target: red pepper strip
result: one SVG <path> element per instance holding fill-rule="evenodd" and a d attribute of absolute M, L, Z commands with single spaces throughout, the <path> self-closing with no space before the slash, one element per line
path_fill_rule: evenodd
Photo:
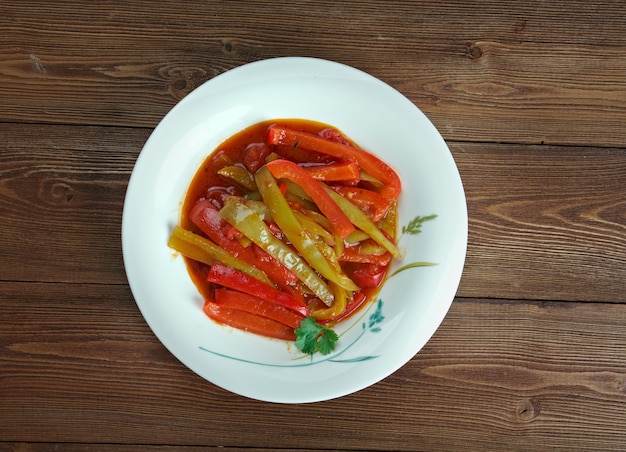
<path fill-rule="evenodd" d="M 369 254 L 359 253 L 358 247 L 348 247 L 350 248 L 345 248 L 342 254 L 339 258 L 339 260 L 344 262 L 363 263 L 367 263 L 379 265 L 384 266 L 388 265 L 391 259 L 391 254 L 388 252 L 379 255 L 373 254 Z"/>
<path fill-rule="evenodd" d="M 291 161 L 280 159 L 267 163 L 266 166 L 275 178 L 284 178 L 290 180 L 301 188 L 314 202 L 320 210 L 329 220 L 333 229 L 340 237 L 344 238 L 354 231 L 355 227 L 341 209 L 332 199 L 321 185 L 304 169 Z"/>
<path fill-rule="evenodd" d="M 330 181 L 355 182 L 360 180 L 360 169 L 356 161 L 351 160 L 319 165 L 315 165 L 305 166 L 304 168 L 315 180 Z"/>
<path fill-rule="evenodd" d="M 377 222 L 385 217 L 391 206 L 391 203 L 383 196 L 376 192 L 357 187 L 339 186 L 329 186 L 329 187 L 349 200 L 367 214 L 373 222 Z"/>
<path fill-rule="evenodd" d="M 217 208 L 209 200 L 202 200 L 197 203 L 190 212 L 190 219 L 207 237 L 234 256 L 245 262 L 262 270 L 268 277 L 282 288 L 287 290 L 298 281 L 298 277 L 293 272 L 256 245 L 245 247 L 238 241 L 232 237 L 233 227 L 219 215 Z"/>
<path fill-rule="evenodd" d="M 268 318 L 256 315 L 240 310 L 223 307 L 216 303 L 207 300 L 204 305 L 203 310 L 208 317 L 220 323 L 239 329 L 260 335 L 285 340 L 295 340 L 295 336 L 294 329 Z"/>
<path fill-rule="evenodd" d="M 343 312 L 337 316 L 333 318 L 327 319 L 320 319 L 316 321 L 321 324 L 327 324 L 333 322 L 340 322 L 354 313 L 364 305 L 367 300 L 366 296 L 363 292 L 359 292 L 354 295 L 352 299 L 347 305 Z"/>
<path fill-rule="evenodd" d="M 275 303 L 266 301 L 258 297 L 242 292 L 224 288 L 217 288 L 214 293 L 214 300 L 220 307 L 240 310 L 271 319 L 295 329 L 299 327 L 301 322 L 305 317 Z"/>
<path fill-rule="evenodd" d="M 294 146 L 316 152 L 330 155 L 334 157 L 346 160 L 355 160 L 363 170 L 383 183 L 381 190 L 381 194 L 385 197 L 392 199 L 396 199 L 399 195 L 401 188 L 401 183 L 399 177 L 395 171 L 385 163 L 373 155 L 359 148 L 339 143 L 325 139 L 317 135 L 292 129 L 280 127 L 275 125 L 268 128 L 267 140 L 269 144 L 290 146 Z"/>
<path fill-rule="evenodd" d="M 388 269 L 386 265 L 368 264 L 361 264 L 351 272 L 352 279 L 362 288 L 376 288 L 382 283 Z"/>
<path fill-rule="evenodd" d="M 250 276 L 240 271 L 216 262 L 212 264 L 207 277 L 208 281 L 258 297 L 266 301 L 275 303 L 293 311 L 305 317 L 309 316 L 309 310 L 303 303 L 291 295 L 278 289 L 261 282 Z"/>

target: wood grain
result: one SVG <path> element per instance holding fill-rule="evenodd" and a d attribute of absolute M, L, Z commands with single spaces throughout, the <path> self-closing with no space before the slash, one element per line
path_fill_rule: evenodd
<path fill-rule="evenodd" d="M 626 19 L 621 2 L 477 1 L 406 2 L 250 1 L 59 1 L 0 1 L 0 381 L 0 450 L 41 452 L 47 450 L 226 450 L 231 451 L 430 450 L 626 450 L 626 160 Z M 426 113 L 447 141 L 464 182 L 469 214 L 469 241 L 466 265 L 456 299 L 440 328 L 419 354 L 386 379 L 363 391 L 335 400 L 305 405 L 279 405 L 249 400 L 212 385 L 182 365 L 154 336 L 137 308 L 127 283 L 121 253 L 121 220 L 125 192 L 134 163 L 151 131 L 172 107 L 202 83 L 245 63 L 280 56 L 313 56 L 348 64 L 388 82 Z"/>
<path fill-rule="evenodd" d="M 546 444 L 607 450 L 626 441 L 623 424 L 626 420 L 626 364 L 613 359 L 626 353 L 626 312 L 621 305 L 577 303 L 537 303 L 457 299 L 442 326 L 425 348 L 403 368 L 371 388 L 340 399 L 305 406 L 268 404 L 245 399 L 215 387 L 185 368 L 161 346 L 146 326 L 126 286 L 28 283 L 10 283 L 0 286 L 3 308 L 0 312 L 0 361 L 3 371 L 0 381 L 0 438 L 8 441 L 193 445 L 279 448 L 407 450 L 493 449 L 504 442 L 514 448 L 538 448 Z M 302 415 L 315 420 L 315 435 L 302 427 Z"/>
<path fill-rule="evenodd" d="M 451 143 L 451 149 L 459 167 L 466 191 L 470 226 L 467 264 L 459 292 L 460 296 L 625 302 L 626 298 L 626 162 L 624 150 L 465 143 Z M 6 258 L 0 262 L 1 279 L 23 281 L 110 283 L 126 283 L 121 254 L 121 217 L 126 185 L 136 158 L 150 130 L 103 127 L 82 128 L 70 126 L 0 124 L 0 215 L 4 228 L 0 251 Z"/>
<path fill-rule="evenodd" d="M 622 149 L 598 149 L 539 146 L 492 145 L 452 143 L 451 148 L 460 170 L 466 191 L 469 221 L 469 236 L 468 255 L 459 293 L 463 296 L 565 300 L 626 302 L 626 152 Z"/>
<path fill-rule="evenodd" d="M 617 5 L 592 5 L 579 1 L 567 8 L 536 2 L 503 2 L 491 5 L 482 2 L 444 3 L 437 8 L 398 2 L 392 7 L 380 8 L 376 2 L 337 3 L 329 10 L 316 1 L 302 6 L 258 4 L 253 8 L 235 7 L 227 2 L 191 3 L 182 17 L 180 3 L 158 2 L 145 9 L 142 2 L 126 2 L 123 12 L 108 3 L 78 8 L 76 2 L 53 6 L 44 2 L 34 2 L 26 12 L 20 3 L 5 2 L 0 25 L 5 32 L 0 39 L 0 96 L 3 100 L 0 119 L 11 121 L 154 127 L 172 106 L 200 84 L 229 69 L 255 60 L 288 55 L 300 55 L 332 59 L 368 71 L 400 90 L 432 119 L 447 140 L 460 140 L 610 146 L 626 145 L 626 84 L 621 76 L 626 70 L 626 43 L 619 33 L 626 25 Z M 337 18 L 329 32 L 323 34 L 329 16 Z"/>
<path fill-rule="evenodd" d="M 101 127 L 65 127 L 0 124 L 0 216 L 3 226 L 3 239 L 0 246 L 3 256 L 0 273 L 3 280 L 76 281 L 99 283 L 123 283 L 124 277 L 121 249 L 121 227 L 122 209 L 127 183 L 135 161 L 150 131 L 138 129 L 120 129 Z"/>
<path fill-rule="evenodd" d="M 16 442 L 2 442 L 4 452 L 44 452 L 52 450 L 61 450 L 65 452 L 83 452 L 87 450 L 91 452 L 109 451 L 118 452 L 135 452 L 139 450 L 143 451 L 172 452 L 180 451 L 185 452 L 212 451 L 216 450 L 222 452 L 269 452 L 277 450 L 272 448 L 247 448 L 215 446 L 182 446 L 160 445 L 137 445 L 78 443 L 71 444 L 65 443 L 38 443 Z M 317 449 L 289 448 L 291 449 L 279 449 L 283 452 L 304 452 L 313 451 Z"/>

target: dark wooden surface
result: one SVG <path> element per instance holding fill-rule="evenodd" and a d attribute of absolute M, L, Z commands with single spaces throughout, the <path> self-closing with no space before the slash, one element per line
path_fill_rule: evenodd
<path fill-rule="evenodd" d="M 0 5 L 0 409 L 0 450 L 169 450 L 174 448 L 236 450 L 626 450 L 626 421 L 626 15 L 622 2 L 468 1 L 428 2 L 281 2 L 3 1 Z M 138 311 L 127 284 L 121 254 L 121 214 L 127 182 L 142 145 L 164 114 L 194 88 L 226 70 L 260 59 L 290 55 L 319 57 L 345 63 L 366 71 L 397 88 L 429 116 L 449 144 L 465 185 L 469 214 L 469 249 L 463 279 L 449 314 L 428 345 L 403 368 L 376 385 L 345 398 L 307 405 L 277 405 L 245 399 L 209 384 L 179 363 L 156 339 Z"/>

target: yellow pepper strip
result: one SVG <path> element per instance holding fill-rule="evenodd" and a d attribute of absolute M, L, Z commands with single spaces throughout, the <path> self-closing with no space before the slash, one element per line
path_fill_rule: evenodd
<path fill-rule="evenodd" d="M 313 210 L 306 210 L 306 214 L 313 219 L 324 228 L 329 231 L 333 230 L 332 229 L 331 225 L 327 218 L 318 212 Z"/>
<path fill-rule="evenodd" d="M 361 170 L 360 175 L 360 180 L 364 182 L 367 182 L 371 184 L 375 187 L 379 189 L 383 187 L 384 185 L 381 181 Z"/>
<path fill-rule="evenodd" d="M 244 204 L 249 208 L 257 215 L 258 215 L 261 220 L 266 221 L 273 221 L 269 210 L 265 204 L 260 200 L 251 200 L 245 199 Z"/>
<path fill-rule="evenodd" d="M 225 200 L 224 206 L 220 211 L 220 215 L 228 222 L 269 254 L 295 273 L 302 282 L 323 302 L 330 306 L 334 300 L 334 296 L 324 281 L 307 264 L 301 257 L 288 246 L 272 234 L 268 227 L 255 212 L 246 205 L 243 199 L 236 197 L 230 197 Z"/>
<path fill-rule="evenodd" d="M 321 253 L 338 273 L 343 273 L 339 260 L 339 255 L 335 253 L 335 248 L 329 245 L 320 238 L 318 237 L 312 237 L 317 247 Z"/>
<path fill-rule="evenodd" d="M 210 265 L 215 262 L 219 262 L 243 272 L 265 283 L 272 285 L 270 279 L 260 270 L 238 259 L 222 248 L 210 240 L 194 233 L 184 229 L 176 225 L 168 241 L 168 246 L 183 255 L 194 260 Z"/>
<path fill-rule="evenodd" d="M 306 231 L 312 236 L 319 236 L 326 243 L 330 245 L 335 245 L 335 237 L 331 233 L 310 217 L 303 213 L 296 211 L 293 212 Z"/>
<path fill-rule="evenodd" d="M 358 245 L 358 253 L 364 255 L 381 256 L 387 252 L 387 250 L 379 244 L 375 243 L 371 241 L 366 241 Z"/>
<path fill-rule="evenodd" d="M 319 249 L 320 251 L 337 270 L 338 272 L 342 272 L 338 257 L 342 254 L 336 254 L 334 250 L 331 246 L 336 244 L 336 241 L 342 240 L 334 236 L 327 230 L 314 220 L 303 213 L 292 209 L 293 213 Z M 263 221 L 274 221 L 268 208 L 263 202 L 246 200 L 245 205 L 255 212 Z"/>
<path fill-rule="evenodd" d="M 364 232 L 360 230 L 356 230 L 343 240 L 348 244 L 355 244 L 370 238 L 370 236 Z"/>
<path fill-rule="evenodd" d="M 316 207 L 312 200 L 300 186 L 289 180 L 285 179 L 284 182 L 288 193 L 292 194 L 299 199 L 310 202 L 314 206 L 313 209 L 316 209 Z"/>
<path fill-rule="evenodd" d="M 330 221 L 321 213 L 316 205 L 306 193 L 297 185 L 291 181 L 285 180 L 285 182 L 287 189 L 285 196 L 287 200 L 297 202 L 304 208 L 306 215 L 310 217 L 328 231 L 333 230 Z M 353 231 L 350 235 L 351 235 L 358 231 Z"/>
<path fill-rule="evenodd" d="M 335 237 L 327 230 L 314 220 L 302 212 L 292 210 L 294 214 L 311 237 L 319 236 L 327 243 L 330 245 L 335 245 Z M 259 216 L 263 221 L 274 221 L 266 204 L 261 201 L 251 200 L 246 199 L 245 204 Z"/>
<path fill-rule="evenodd" d="M 339 238 L 337 238 L 335 242 L 334 248 L 335 254 L 336 256 L 340 256 L 343 255 L 345 247 L 344 241 Z"/>
<path fill-rule="evenodd" d="M 292 202 L 300 205 L 304 208 L 311 211 L 319 211 L 315 203 L 301 190 L 299 186 L 288 180 L 281 180 L 281 182 L 284 182 L 287 188 L 285 195 L 286 199 Z"/>
<path fill-rule="evenodd" d="M 330 287 L 334 294 L 335 300 L 331 306 L 327 308 L 315 310 L 311 312 L 311 316 L 317 320 L 329 320 L 334 318 L 343 313 L 347 305 L 348 296 L 345 290 L 331 283 Z"/>
<path fill-rule="evenodd" d="M 390 207 L 386 216 L 377 223 L 380 229 L 384 231 L 391 237 L 395 239 L 396 233 L 397 217 L 398 213 L 397 208 L 397 200 L 393 200 L 389 202 L 391 203 Z"/>
<path fill-rule="evenodd" d="M 244 188 L 252 192 L 257 190 L 255 181 L 253 176 L 248 171 L 246 168 L 232 165 L 233 166 L 226 166 L 216 172 L 221 175 L 230 179 Z"/>
<path fill-rule="evenodd" d="M 337 271 L 328 261 L 319 250 L 314 242 L 297 219 L 271 173 L 266 167 L 262 167 L 255 175 L 258 188 L 274 220 L 288 239 L 310 265 L 326 279 L 335 283 L 347 290 L 354 291 L 360 288 L 346 275 Z"/>
<path fill-rule="evenodd" d="M 366 214 L 348 200 L 339 194 L 335 192 L 326 186 L 324 186 L 325 189 L 331 197 L 341 208 L 353 224 L 371 237 L 374 241 L 378 243 L 390 252 L 395 257 L 399 257 L 400 254 L 395 244 L 387 238 L 387 236 L 368 218 Z"/>

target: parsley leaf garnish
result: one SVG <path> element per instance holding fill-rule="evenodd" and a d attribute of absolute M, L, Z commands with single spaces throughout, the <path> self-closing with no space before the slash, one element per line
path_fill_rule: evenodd
<path fill-rule="evenodd" d="M 421 232 L 421 228 L 424 222 L 433 220 L 438 217 L 435 213 L 427 216 L 417 216 L 412 220 L 407 225 L 402 227 L 402 234 L 407 234 L 416 235 Z"/>
<path fill-rule="evenodd" d="M 330 353 L 334 350 L 336 341 L 338 340 L 338 335 L 331 329 L 317 323 L 313 317 L 307 317 L 301 321 L 299 328 L 295 329 L 296 338 L 295 345 L 298 349 L 304 353 L 312 355 L 316 352 L 326 355 Z"/>

